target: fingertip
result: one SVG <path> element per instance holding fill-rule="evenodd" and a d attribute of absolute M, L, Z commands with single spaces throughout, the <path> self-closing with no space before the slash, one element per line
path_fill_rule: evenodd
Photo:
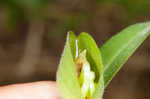
<path fill-rule="evenodd" d="M 5 98 L 3 97 L 3 99 L 9 99 L 13 97 L 13 98 L 17 99 L 16 97 L 20 96 L 21 98 L 22 99 L 27 99 L 27 97 L 31 99 L 62 99 L 57 86 L 56 83 L 57 82 L 49 81 L 39 81 L 41 82 L 37 82 L 22 84 L 17 84 L 6 86 L 0 88 L 0 98 L 1 99 L 1 96 L 3 96 L 5 95 Z"/>

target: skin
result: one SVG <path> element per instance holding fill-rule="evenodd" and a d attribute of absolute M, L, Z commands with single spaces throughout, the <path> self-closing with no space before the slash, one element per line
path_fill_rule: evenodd
<path fill-rule="evenodd" d="M 59 92 L 55 82 L 49 81 L 41 81 L 39 82 L 28 83 L 22 84 L 16 84 L 5 86 L 0 87 L 0 99 L 62 99 Z"/>

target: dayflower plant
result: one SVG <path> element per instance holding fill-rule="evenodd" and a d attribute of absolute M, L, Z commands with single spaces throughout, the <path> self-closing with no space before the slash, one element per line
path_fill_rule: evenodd
<path fill-rule="evenodd" d="M 117 72 L 142 42 L 147 38 L 150 33 L 150 22 L 146 22 L 146 23 L 135 24 L 135 25 L 130 26 L 122 31 L 118 34 L 114 36 L 109 40 L 99 49 L 92 37 L 88 34 L 83 32 L 79 36 L 75 36 L 73 32 L 69 32 L 67 36 L 67 38 L 65 46 L 60 62 L 57 74 L 57 84 L 59 88 L 62 95 L 63 99 L 102 99 L 103 94 L 104 92 L 104 88 L 106 88 L 108 84 Z"/>

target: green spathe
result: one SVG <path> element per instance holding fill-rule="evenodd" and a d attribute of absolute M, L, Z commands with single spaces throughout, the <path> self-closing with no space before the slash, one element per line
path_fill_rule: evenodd
<path fill-rule="evenodd" d="M 63 99 L 84 99 L 83 95 L 82 94 L 76 69 L 75 65 L 76 47 L 76 40 L 78 40 L 79 50 L 83 51 L 85 48 L 87 52 L 87 59 L 90 65 L 91 70 L 94 72 L 95 72 L 95 83 L 97 83 L 96 86 L 95 91 L 94 91 L 92 96 L 91 99 L 100 99 L 100 97 L 102 97 L 103 90 L 104 88 L 102 68 L 103 67 L 101 59 L 101 55 L 99 49 L 96 44 L 92 37 L 85 33 L 81 33 L 78 37 L 75 36 L 73 32 L 69 32 L 67 38 L 67 40 L 65 46 L 60 62 L 57 74 L 57 83 L 61 93 L 62 93 Z"/>

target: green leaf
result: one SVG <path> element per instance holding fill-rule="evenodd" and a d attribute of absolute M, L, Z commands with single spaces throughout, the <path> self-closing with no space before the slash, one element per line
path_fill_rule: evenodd
<path fill-rule="evenodd" d="M 114 36 L 108 41 L 100 48 L 102 54 L 102 58 L 104 67 L 104 82 L 105 88 L 111 80 L 121 67 L 133 53 L 139 46 L 148 36 L 150 33 L 150 22 L 146 22 L 146 23 L 135 24 L 135 25 L 130 26 L 122 31 L 118 34 Z"/>
<path fill-rule="evenodd" d="M 76 48 L 76 40 L 78 40 L 79 52 L 80 52 L 86 49 L 87 50 L 87 54 L 86 56 L 92 70 L 93 71 L 95 72 L 96 80 L 95 78 L 96 89 L 94 93 L 93 94 L 91 99 L 101 99 L 101 98 L 103 94 L 104 87 L 103 74 L 103 68 L 100 51 L 95 42 L 92 38 L 92 37 L 85 33 L 81 33 L 77 38 L 73 33 L 74 32 L 69 32 L 71 33 L 68 33 L 67 39 L 64 50 L 62 55 L 57 73 L 57 84 L 59 88 L 62 95 L 63 99 L 83 99 L 81 92 L 81 89 L 79 83 L 79 78 L 77 77 L 77 73 L 74 60 L 75 60 Z"/>
<path fill-rule="evenodd" d="M 61 57 L 61 58 L 57 74 L 57 84 L 59 88 L 62 95 L 63 99 L 81 99 L 81 95 L 80 88 L 78 81 L 77 75 L 75 67 L 75 65 L 73 57 L 71 50 L 71 47 L 74 46 L 75 36 L 72 34 L 68 34 L 67 39 L 63 53 Z"/>

